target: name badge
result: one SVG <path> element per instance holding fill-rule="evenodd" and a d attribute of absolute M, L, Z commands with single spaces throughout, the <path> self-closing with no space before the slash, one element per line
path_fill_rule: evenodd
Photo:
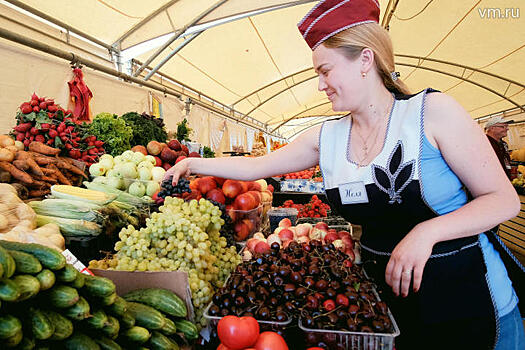
<path fill-rule="evenodd" d="M 339 185 L 339 191 L 342 204 L 350 204 L 367 203 L 369 202 L 364 182 L 360 181 L 361 182 L 353 182 Z"/>

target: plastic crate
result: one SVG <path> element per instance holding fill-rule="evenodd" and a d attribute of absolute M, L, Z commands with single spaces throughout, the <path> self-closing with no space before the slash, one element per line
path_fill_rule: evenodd
<path fill-rule="evenodd" d="M 274 321 L 261 320 L 257 320 L 260 326 L 261 332 L 266 331 L 270 331 L 282 333 L 289 327 L 293 325 L 292 324 L 293 318 L 290 317 L 287 321 L 282 322 Z M 204 312 L 204 318 L 208 321 L 208 325 L 215 329 L 216 329 L 218 323 L 223 316 L 212 316 L 208 314 L 209 308 L 214 304 L 211 302 L 206 308 Z"/>

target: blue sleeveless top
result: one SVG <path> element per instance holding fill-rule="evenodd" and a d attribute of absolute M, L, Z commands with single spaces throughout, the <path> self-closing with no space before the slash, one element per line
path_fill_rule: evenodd
<path fill-rule="evenodd" d="M 459 208 L 467 203 L 467 196 L 459 179 L 452 171 L 442 156 L 439 150 L 430 143 L 425 135 L 423 136 L 421 159 L 423 195 L 426 199 L 428 205 L 440 215 L 446 214 Z M 488 240 L 485 234 L 479 234 L 479 243 L 483 252 L 484 257 L 487 270 L 487 277 L 489 285 L 492 291 L 497 310 L 500 317 L 506 315 L 516 307 L 518 300 L 504 265 L 499 254 Z"/>

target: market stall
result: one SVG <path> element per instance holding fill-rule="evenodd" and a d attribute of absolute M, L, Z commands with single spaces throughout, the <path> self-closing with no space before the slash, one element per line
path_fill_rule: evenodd
<path fill-rule="evenodd" d="M 196 175 L 173 184 L 164 178 L 167 170 L 187 157 L 258 157 L 280 150 L 303 131 L 342 114 L 333 112 L 325 95 L 319 92 L 309 53 L 294 25 L 313 5 L 313 1 L 219 1 L 210 7 L 209 1 L 90 2 L 26 1 L 9 0 L 0 4 L 0 89 L 0 349 L 120 349 L 393 350 L 400 331 L 393 314 L 361 263 L 360 229 L 330 209 L 319 166 L 252 182 Z M 517 121 L 508 139 L 512 150 L 523 146 L 520 120 L 525 120 L 525 86 L 520 80 L 525 66 L 511 63 L 523 61 L 522 42 L 512 18 L 503 27 L 471 15 L 480 11 L 458 2 L 431 7 L 413 22 L 393 13 L 420 10 L 418 2 L 381 2 L 382 21 L 404 54 L 396 54 L 396 66 L 414 91 L 429 85 L 450 93 L 481 123 L 495 113 Z M 524 261 L 525 197 L 521 194 L 522 209 L 519 216 L 500 225 L 499 237 Z M 485 40 L 458 63 L 455 59 L 478 30 Z M 412 35 L 420 32 L 420 21 L 437 29 L 422 42 Z M 456 14 L 446 13 L 450 23 L 442 25 L 443 9 L 456 8 Z M 525 189 L 521 176 L 513 182 L 519 193 Z M 443 42 L 444 56 L 430 57 Z M 516 161 L 525 161 L 525 153 L 516 151 Z M 445 43 L 451 29 L 457 38 Z"/>

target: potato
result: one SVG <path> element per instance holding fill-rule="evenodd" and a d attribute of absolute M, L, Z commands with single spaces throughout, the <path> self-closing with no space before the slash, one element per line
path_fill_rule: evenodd
<path fill-rule="evenodd" d="M 16 156 L 17 151 L 18 153 L 18 148 L 14 145 L 10 146 L 8 146 L 4 148 L 10 151 L 14 153 L 12 154 L 15 154 L 15 158 Z"/>
<path fill-rule="evenodd" d="M 36 226 L 36 214 L 32 208 L 28 205 L 22 202 L 17 206 L 16 210 L 16 214 L 20 220 L 27 220 L 35 223 Z"/>
<path fill-rule="evenodd" d="M 15 148 L 16 146 L 17 150 L 21 150 L 23 151 L 25 150 L 25 146 L 24 146 L 23 142 L 17 140 L 16 142 L 15 140 Z"/>
<path fill-rule="evenodd" d="M 0 230 L 5 230 L 8 226 L 8 221 L 6 217 L 2 214 L 0 214 Z"/>
<path fill-rule="evenodd" d="M 15 145 L 15 143 L 13 139 L 7 135 L 0 135 L 0 147 L 4 147 L 13 146 Z"/>
<path fill-rule="evenodd" d="M 0 161 L 4 161 L 9 162 L 9 163 L 13 161 L 15 156 L 15 153 L 8 149 L 4 148 L 0 148 Z"/>

